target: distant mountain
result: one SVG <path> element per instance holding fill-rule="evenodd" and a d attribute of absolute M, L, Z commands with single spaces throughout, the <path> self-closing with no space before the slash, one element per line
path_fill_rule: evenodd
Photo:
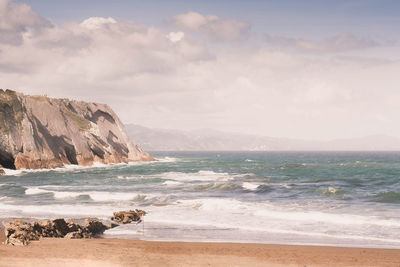
<path fill-rule="evenodd" d="M 154 129 L 132 124 L 126 124 L 126 129 L 131 138 L 137 142 L 143 149 L 153 151 L 253 151 L 289 151 L 294 150 L 331 151 L 400 151 L 400 138 L 383 135 L 376 135 L 359 138 L 347 139 L 337 139 L 329 141 L 314 141 L 295 139 L 266 137 L 262 136 L 231 133 L 219 131 L 211 129 L 203 129 L 191 131 L 186 131 L 163 129 Z"/>

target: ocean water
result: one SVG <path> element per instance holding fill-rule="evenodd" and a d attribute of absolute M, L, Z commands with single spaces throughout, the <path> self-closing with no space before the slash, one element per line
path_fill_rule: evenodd
<path fill-rule="evenodd" d="M 74 218 L 97 217 L 105 220 L 110 218 L 114 211 L 139 208 L 148 211 L 143 223 L 124 225 L 105 232 L 104 238 L 137 238 L 145 240 L 160 240 L 302 244 L 400 248 L 400 152 L 183 152 L 152 152 L 158 161 L 154 162 L 108 165 L 97 165 L 90 167 L 68 166 L 64 168 L 50 170 L 20 171 L 7 170 L 7 175 L 0 178 L 0 218 Z"/>

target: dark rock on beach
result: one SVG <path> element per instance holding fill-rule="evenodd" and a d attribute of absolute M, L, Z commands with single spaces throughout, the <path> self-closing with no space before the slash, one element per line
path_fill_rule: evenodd
<path fill-rule="evenodd" d="M 85 229 L 90 233 L 95 236 L 96 235 L 102 234 L 104 231 L 108 229 L 108 227 L 103 224 L 103 223 L 96 219 L 85 219 Z"/>
<path fill-rule="evenodd" d="M 84 226 L 64 219 L 46 220 L 38 222 L 27 222 L 20 220 L 8 221 L 3 221 L 3 223 L 6 239 L 5 244 L 18 245 L 26 245 L 33 240 L 38 240 L 41 238 L 66 238 L 70 239 L 93 238 L 103 234 L 105 230 L 119 226 L 121 224 L 129 223 L 139 221 L 146 213 L 145 211 L 136 209 L 137 210 L 114 212 L 114 217 L 110 218 L 117 223 L 111 222 L 109 226 L 104 225 L 101 221 L 95 218 L 91 218 L 85 219 Z"/>
<path fill-rule="evenodd" d="M 109 228 L 97 219 L 85 219 L 85 227 L 70 221 L 67 222 L 63 219 L 57 219 L 55 220 L 47 220 L 39 222 L 25 222 L 21 220 L 17 220 L 9 222 L 3 222 L 6 239 L 5 244 L 18 245 L 26 245 L 33 240 L 38 240 L 41 238 L 49 237 L 56 238 L 90 238 L 98 236 Z"/>
<path fill-rule="evenodd" d="M 116 212 L 112 213 L 115 215 L 110 219 L 120 224 L 125 224 L 139 221 L 146 213 L 145 211 L 136 209 L 137 210 L 133 210 Z"/>

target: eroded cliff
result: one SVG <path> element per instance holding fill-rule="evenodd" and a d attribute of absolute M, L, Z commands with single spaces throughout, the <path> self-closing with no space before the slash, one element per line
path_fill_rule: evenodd
<path fill-rule="evenodd" d="M 9 90 L 0 90 L 0 163 L 4 168 L 15 169 L 29 169 L 61 167 L 65 164 L 91 165 L 95 162 L 106 163 L 104 164 L 137 161 L 144 161 L 153 160 L 153 158 L 130 140 L 120 120 L 110 107 L 104 104 L 90 103 L 65 99 L 54 99 L 43 96 L 29 96 Z"/>

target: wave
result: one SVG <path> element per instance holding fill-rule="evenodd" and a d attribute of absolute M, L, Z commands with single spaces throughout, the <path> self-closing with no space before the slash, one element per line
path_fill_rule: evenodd
<path fill-rule="evenodd" d="M 199 170 L 201 171 L 191 173 L 179 172 L 169 172 L 153 175 L 151 176 L 154 177 L 158 177 L 164 179 L 179 181 L 227 181 L 232 180 L 239 177 L 243 177 L 250 174 L 231 174 L 224 172 L 217 172 L 205 170 Z"/>
<path fill-rule="evenodd" d="M 165 157 L 163 158 L 154 158 L 159 162 L 164 163 L 168 163 L 180 161 L 179 160 L 178 158 L 170 157 Z"/>
<path fill-rule="evenodd" d="M 263 210 L 257 210 L 254 215 L 268 218 L 272 218 L 298 222 L 304 222 L 308 223 L 315 222 L 321 222 L 329 224 L 342 225 L 370 225 L 390 227 L 400 227 L 400 222 L 396 220 L 383 220 L 373 216 L 367 216 L 348 214 L 338 214 L 315 211 L 291 211 Z"/>
<path fill-rule="evenodd" d="M 390 191 L 386 191 L 388 192 L 382 192 L 378 194 L 374 197 L 376 202 L 387 203 L 400 203 L 400 192 Z"/>
<path fill-rule="evenodd" d="M 287 169 L 302 168 L 307 166 L 307 164 L 305 163 L 286 163 L 278 167 L 281 169 Z"/>
<path fill-rule="evenodd" d="M 181 182 L 173 181 L 167 180 L 169 181 L 165 181 L 163 184 L 168 186 L 181 185 L 182 183 Z"/>
<path fill-rule="evenodd" d="M 30 169 L 22 169 L 16 170 L 3 168 L 6 176 L 18 176 L 27 173 L 53 172 L 66 172 L 73 171 L 90 169 L 97 168 L 111 168 L 119 166 L 131 166 L 142 165 L 162 163 L 170 162 L 174 162 L 178 161 L 178 158 L 165 157 L 163 158 L 157 158 L 156 161 L 135 161 L 126 163 L 120 162 L 122 163 L 114 163 L 106 164 L 99 162 L 93 162 L 93 164 L 88 166 L 70 164 L 66 164 L 62 167 L 52 168 Z"/>
<path fill-rule="evenodd" d="M 38 188 L 39 187 L 30 187 L 32 188 L 28 188 L 25 190 L 25 194 L 28 195 L 42 194 L 45 193 L 51 193 L 54 191 L 50 191 Z"/>
<path fill-rule="evenodd" d="M 143 224 L 135 225 L 137 224 L 124 224 L 126 225 L 121 225 L 118 227 L 113 228 L 105 231 L 103 235 L 106 239 L 107 237 L 114 238 L 116 237 L 121 238 L 126 238 L 130 236 L 134 236 L 139 234 L 143 234 Z"/>
<path fill-rule="evenodd" d="M 38 187 L 31 187 L 26 189 L 25 194 L 30 195 L 49 193 L 53 194 L 55 199 L 62 199 L 75 198 L 83 196 L 87 196 L 94 201 L 98 202 L 121 201 L 129 201 L 142 200 L 145 198 L 152 198 L 160 196 L 155 194 L 146 194 L 144 195 L 140 193 L 115 192 L 99 191 L 58 191 L 45 189 Z"/>
<path fill-rule="evenodd" d="M 9 218 L 13 217 L 20 218 L 50 218 L 50 219 L 59 217 L 70 218 L 74 218 L 97 217 L 103 219 L 108 219 L 112 216 L 113 212 L 120 208 L 122 210 L 132 208 L 128 205 L 114 205 L 110 206 L 106 205 L 83 205 L 77 204 L 71 205 L 63 204 L 41 205 L 19 205 L 7 204 L 3 202 L 0 202 L 0 218 Z"/>
<path fill-rule="evenodd" d="M 16 176 L 21 174 L 24 172 L 21 170 L 15 170 L 3 168 L 4 172 L 5 172 L 5 176 Z"/>
<path fill-rule="evenodd" d="M 288 183 L 284 183 L 280 184 L 277 184 L 277 186 L 287 189 L 291 189 L 293 185 L 287 184 Z"/>
<path fill-rule="evenodd" d="M 189 207 L 192 209 L 197 210 L 201 210 L 214 212 L 218 210 L 223 211 L 238 211 L 244 209 L 248 209 L 249 205 L 245 203 L 238 200 L 233 199 L 219 198 L 205 198 L 203 199 L 180 200 L 179 203 L 184 207 Z"/>
<path fill-rule="evenodd" d="M 218 182 L 214 183 L 209 183 L 205 184 L 197 185 L 194 187 L 194 191 L 198 192 L 205 191 L 232 191 L 241 188 L 241 186 L 237 184 L 233 183 L 225 182 Z"/>
<path fill-rule="evenodd" d="M 330 186 L 321 190 L 322 194 L 329 196 L 333 196 L 337 195 L 341 194 L 340 195 L 344 193 L 345 192 L 341 189 L 337 187 Z"/>
<path fill-rule="evenodd" d="M 254 191 L 261 185 L 247 182 L 243 182 L 242 187 L 247 190 Z"/>

